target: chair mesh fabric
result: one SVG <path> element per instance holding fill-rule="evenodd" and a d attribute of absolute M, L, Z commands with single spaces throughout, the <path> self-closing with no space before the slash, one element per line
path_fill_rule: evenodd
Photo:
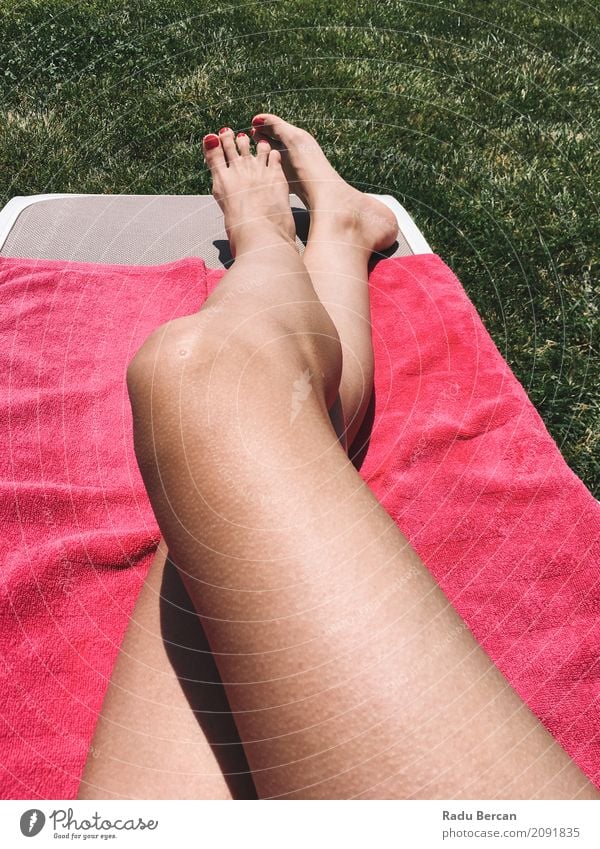
<path fill-rule="evenodd" d="M 89 195 L 41 200 L 33 203 L 18 215 L 0 251 L 2 256 L 119 264 L 152 265 L 174 261 L 189 256 L 201 257 L 209 267 L 222 267 L 231 261 L 222 215 L 217 203 L 208 195 L 157 196 L 147 195 Z M 298 247 L 302 252 L 308 228 L 308 215 L 301 201 L 292 194 L 290 200 L 296 221 Z M 403 256 L 413 254 L 406 240 L 400 233 L 397 247 L 385 256 Z"/>

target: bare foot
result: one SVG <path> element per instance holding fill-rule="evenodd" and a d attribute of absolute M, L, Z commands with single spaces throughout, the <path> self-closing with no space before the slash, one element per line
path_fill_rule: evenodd
<path fill-rule="evenodd" d="M 386 205 L 352 187 L 336 172 L 312 135 L 306 131 L 287 122 L 274 114 L 260 113 L 252 119 L 254 141 L 268 140 L 273 148 L 280 152 L 283 168 L 291 191 L 300 197 L 311 213 L 311 222 L 315 216 L 327 215 L 329 226 L 338 227 L 369 251 L 381 251 L 393 244 L 397 236 L 398 228 L 396 216 Z"/>
<path fill-rule="evenodd" d="M 207 134 L 202 141 L 205 160 L 211 172 L 213 183 L 213 194 L 224 214 L 225 226 L 233 255 L 246 251 L 254 251 L 281 239 L 295 245 L 295 226 L 289 203 L 289 191 L 286 177 L 283 171 L 280 152 L 272 149 L 269 141 L 261 140 L 257 145 L 255 156 L 250 152 L 250 137 L 242 132 L 235 137 L 231 128 L 222 128 L 218 134 Z"/>

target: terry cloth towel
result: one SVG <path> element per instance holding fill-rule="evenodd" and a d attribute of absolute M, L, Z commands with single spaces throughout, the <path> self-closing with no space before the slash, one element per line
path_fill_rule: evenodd
<path fill-rule="evenodd" d="M 0 506 L 3 535 L 0 578 L 0 785 L 2 798 L 72 798 L 75 794 L 118 648 L 159 536 L 134 457 L 125 375 L 128 362 L 149 333 L 164 321 L 196 311 L 222 274 L 193 258 L 157 267 L 133 267 L 0 258 L 0 359 L 3 377 L 0 401 Z M 593 780 L 600 784 L 600 582 L 600 507 L 564 462 L 534 408 L 493 343 L 458 280 L 437 255 L 424 255 L 380 261 L 371 276 L 376 373 L 374 421 L 360 473 L 407 535 L 473 632 L 519 693 Z"/>

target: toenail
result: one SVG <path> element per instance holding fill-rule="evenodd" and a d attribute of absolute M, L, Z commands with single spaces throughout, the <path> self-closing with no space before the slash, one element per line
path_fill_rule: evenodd
<path fill-rule="evenodd" d="M 228 132 L 232 132 L 231 128 L 227 127 L 223 127 L 219 130 L 219 134 L 222 134 Z"/>
<path fill-rule="evenodd" d="M 260 126 L 265 124 L 265 119 L 259 116 L 258 116 L 254 118 L 253 117 L 252 124 L 256 126 Z"/>
<path fill-rule="evenodd" d="M 250 135 L 253 136 L 255 135 L 255 130 L 256 129 L 252 128 L 250 130 Z"/>
<path fill-rule="evenodd" d="M 246 133 L 242 131 L 241 131 L 237 133 L 236 138 L 245 137 L 246 137 Z"/>
<path fill-rule="evenodd" d="M 206 149 L 213 149 L 221 144 L 216 134 L 208 134 L 203 138 L 203 143 Z"/>

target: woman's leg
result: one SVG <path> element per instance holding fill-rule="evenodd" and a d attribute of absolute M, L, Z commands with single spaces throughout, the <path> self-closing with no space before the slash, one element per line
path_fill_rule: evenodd
<path fill-rule="evenodd" d="M 268 139 L 271 145 L 280 152 L 284 171 L 291 191 L 299 195 L 310 213 L 310 229 L 303 260 L 317 294 L 333 320 L 342 343 L 343 367 L 339 389 L 348 444 L 352 443 L 362 422 L 371 394 L 373 382 L 373 361 L 368 284 L 368 264 L 372 254 L 390 247 L 397 237 L 398 227 L 396 216 L 384 204 L 352 187 L 335 171 L 316 141 L 308 132 L 285 121 L 276 115 L 261 113 L 252 119 L 254 140 Z"/>
<path fill-rule="evenodd" d="M 251 798 L 255 792 L 237 732 L 200 622 L 195 612 L 190 616 L 190 599 L 173 565 L 165 562 L 165 547 L 161 546 L 142 589 L 110 681 L 79 790 L 79 798 L 241 798 Z M 249 138 L 239 140 L 241 150 L 249 156 Z M 291 221 L 288 207 L 283 217 L 288 228 Z M 222 138 L 226 147 L 233 137 L 230 132 Z M 287 189 L 282 181 L 281 195 L 287 197 Z M 235 232 L 229 233 L 235 250 Z M 260 154 L 265 157 L 269 148 L 265 146 Z M 337 420 L 340 435 L 344 424 Z M 231 231 L 234 222 L 229 217 L 228 226 Z M 333 404 L 333 417 L 340 413 Z"/>
<path fill-rule="evenodd" d="M 456 798 L 597 797 L 593 787 L 512 690 L 468 632 L 410 546 L 351 465 L 331 425 L 328 411 L 337 394 L 343 362 L 336 329 L 316 296 L 310 278 L 293 247 L 278 155 L 258 144 L 258 157 L 236 157 L 228 140 L 206 152 L 237 253 L 235 265 L 198 314 L 166 324 L 147 341 L 132 362 L 128 374 L 137 458 L 172 560 L 183 577 L 203 623 L 223 679 L 260 796 Z"/>
<path fill-rule="evenodd" d="M 166 558 L 166 547 L 160 545 L 130 621 L 111 679 L 78 793 L 80 799 L 134 798 L 200 799 L 255 798 L 255 793 L 228 704 L 200 623 L 178 574 Z"/>

